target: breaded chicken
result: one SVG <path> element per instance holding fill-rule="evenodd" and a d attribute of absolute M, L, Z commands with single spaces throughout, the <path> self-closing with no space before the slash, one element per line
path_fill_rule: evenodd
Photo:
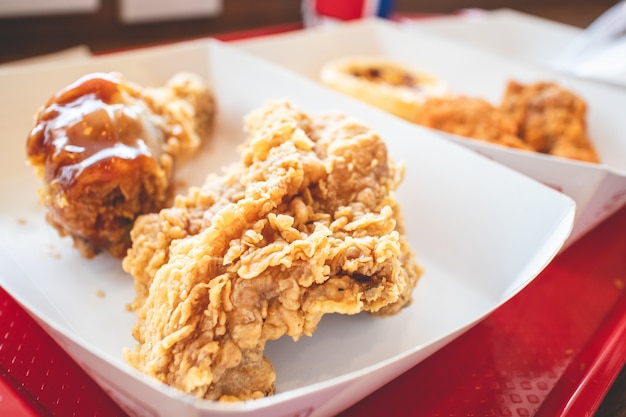
<path fill-rule="evenodd" d="M 532 151 L 534 149 L 517 136 L 517 126 L 514 119 L 504 114 L 484 99 L 461 96 L 433 98 L 427 99 L 415 116 L 414 122 L 421 125 L 456 135 L 519 149 Z"/>
<path fill-rule="evenodd" d="M 538 152 L 568 158 L 597 163 L 599 159 L 597 153 L 587 132 L 586 116 L 587 108 L 586 102 L 573 92 L 568 90 L 553 82 L 538 82 L 526 85 L 510 80 L 499 109 L 506 115 L 514 119 L 518 127 L 516 134 L 531 146 Z"/>
<path fill-rule="evenodd" d="M 403 179 L 403 169 L 390 161 L 385 144 L 375 132 L 342 114 L 309 116 L 285 100 L 268 103 L 246 117 L 247 138 L 240 148 L 241 160 L 218 175 L 210 175 L 204 184 L 177 198 L 173 207 L 139 217 L 131 233 L 133 245 L 122 265 L 134 277 L 137 297 L 132 305 L 138 318 L 132 333 L 138 344 L 124 353 L 131 365 L 167 384 L 201 398 L 225 401 L 249 400 L 274 394 L 276 376 L 272 365 L 263 354 L 266 342 L 287 335 L 295 340 L 314 333 L 323 315 L 330 313 L 353 314 L 364 312 L 380 315 L 395 314 L 411 302 L 413 290 L 422 272 L 405 238 L 400 208 L 394 192 Z"/>
<path fill-rule="evenodd" d="M 123 257 L 130 244 L 129 232 L 136 217 L 141 214 L 157 211 L 171 204 L 174 187 L 173 175 L 176 168 L 192 156 L 209 136 L 214 112 L 214 98 L 210 87 L 196 75 L 184 73 L 176 74 L 165 86 L 145 88 L 128 81 L 120 73 L 93 73 L 85 76 L 57 92 L 38 112 L 26 146 L 27 159 L 44 183 L 40 193 L 42 202 L 47 208 L 46 220 L 63 236 L 70 236 L 75 246 L 83 256 L 90 258 L 99 252 L 106 251 L 117 257 Z"/>

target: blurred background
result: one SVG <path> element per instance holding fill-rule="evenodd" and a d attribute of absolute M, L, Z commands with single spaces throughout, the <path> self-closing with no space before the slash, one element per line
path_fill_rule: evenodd
<path fill-rule="evenodd" d="M 302 24 L 302 0 L 60 0 L 1 0 L 0 5 L 0 63 L 56 51 L 78 45 L 86 45 L 94 53 L 118 50 L 143 45 L 155 44 L 267 27 L 286 25 L 296 27 Z M 604 11 L 617 2 L 609 0 L 514 0 L 506 1 L 484 0 L 465 1 L 459 0 L 394 0 L 393 14 L 416 16 L 457 12 L 469 8 L 489 10 L 503 8 L 508 8 L 578 27 L 585 27 Z"/>

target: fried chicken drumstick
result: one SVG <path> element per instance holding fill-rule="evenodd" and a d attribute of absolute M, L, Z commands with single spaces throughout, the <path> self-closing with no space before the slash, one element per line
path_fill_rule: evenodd
<path fill-rule="evenodd" d="M 132 306 L 138 318 L 132 333 L 138 344 L 124 353 L 128 362 L 139 370 L 181 390 L 201 398 L 226 401 L 253 399 L 273 394 L 276 376 L 272 365 L 263 353 L 266 342 L 287 335 L 296 340 L 304 335 L 311 336 L 325 313 L 357 314 L 363 311 L 379 315 L 393 315 L 410 303 L 412 292 L 422 272 L 406 242 L 400 210 L 394 191 L 402 181 L 403 170 L 388 158 L 386 147 L 377 134 L 361 124 L 342 115 L 309 116 L 296 109 L 288 100 L 268 103 L 245 118 L 248 137 L 240 149 L 241 161 L 220 174 L 208 176 L 206 183 L 175 199 L 174 207 L 139 217 L 132 231 L 133 245 L 122 265 L 134 277 L 137 296 Z"/>
<path fill-rule="evenodd" d="M 46 220 L 63 236 L 70 236 L 81 255 L 89 259 L 99 252 L 106 251 L 117 257 L 123 257 L 130 244 L 129 232 L 136 217 L 141 214 L 157 211 L 171 203 L 173 196 L 173 175 L 176 167 L 191 157 L 210 134 L 214 109 L 214 98 L 211 90 L 200 78 L 192 74 L 182 73 L 174 75 L 164 87 L 143 88 L 126 80 L 120 73 L 93 73 L 85 76 L 58 92 L 38 111 L 34 127 L 28 136 L 26 149 L 27 159 L 44 183 L 40 192 L 43 204 L 47 207 Z"/>

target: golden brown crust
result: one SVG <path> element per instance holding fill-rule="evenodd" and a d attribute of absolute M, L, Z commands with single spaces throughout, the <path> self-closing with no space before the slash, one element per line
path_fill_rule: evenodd
<path fill-rule="evenodd" d="M 411 301 L 411 293 L 421 274 L 404 236 L 399 208 L 393 192 L 402 180 L 402 170 L 388 158 L 385 145 L 372 130 L 341 115 L 308 116 L 286 101 L 269 103 L 245 118 L 249 137 L 241 148 L 241 162 L 230 167 L 223 175 L 210 176 L 205 184 L 176 199 L 174 207 L 140 217 L 132 232 L 134 243 L 122 265 L 136 279 L 137 297 L 133 305 L 138 318 L 133 333 L 139 345 L 125 352 L 126 359 L 139 370 L 177 388 L 203 398 L 227 401 L 251 399 L 272 394 L 276 377 L 270 362 L 262 356 L 266 341 L 287 335 L 296 340 L 303 335 L 312 335 L 324 313 L 354 314 L 365 311 L 375 314 L 394 314 Z"/>
<path fill-rule="evenodd" d="M 440 98 L 430 98 L 425 101 L 413 121 L 418 124 L 471 139 L 481 140 L 508 147 L 588 162 L 599 163 L 599 157 L 587 132 L 586 119 L 586 104 L 584 100 L 571 91 L 565 89 L 555 83 L 541 82 L 525 85 L 512 81 L 507 84 L 507 89 L 499 106 L 493 106 L 484 99 L 459 96 Z"/>
<path fill-rule="evenodd" d="M 446 98 L 430 98 L 422 106 L 421 110 L 416 115 L 414 122 L 424 126 L 461 136 L 519 149 L 533 151 L 532 147 L 516 136 L 517 126 L 513 118 L 507 116 L 483 99 L 460 96 Z"/>
<path fill-rule="evenodd" d="M 511 80 L 507 86 L 500 108 L 504 114 L 514 119 L 517 125 L 517 134 L 538 152 L 578 160 L 597 163 L 599 158 L 587 131 L 586 118 L 587 106 L 585 101 L 577 95 L 553 82 L 538 82 L 526 85 Z"/>

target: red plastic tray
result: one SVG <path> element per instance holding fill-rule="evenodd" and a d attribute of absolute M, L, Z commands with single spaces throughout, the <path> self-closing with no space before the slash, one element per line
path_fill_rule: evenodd
<path fill-rule="evenodd" d="M 557 417 L 593 415 L 626 361 L 626 278 L 626 207 L 624 207 L 561 254 L 524 290 L 457 339 L 415 367 L 342 413 L 341 417 L 385 415 L 392 409 L 394 416 L 428 417 L 443 416 L 517 416 Z M 0 287 L 0 416 L 27 417 L 52 416 L 127 416 L 112 400 L 4 290 Z M 221 36 L 226 40 L 275 32 L 279 30 Z"/>

